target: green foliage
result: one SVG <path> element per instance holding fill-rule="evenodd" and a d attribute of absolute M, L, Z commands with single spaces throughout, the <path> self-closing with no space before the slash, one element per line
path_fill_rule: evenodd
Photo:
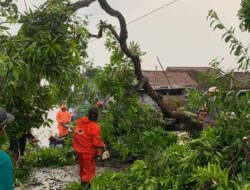
<path fill-rule="evenodd" d="M 18 18 L 18 9 L 16 4 L 11 0 L 0 0 L 0 35 L 2 32 L 2 30 L 8 30 L 8 27 L 2 25 L 2 24 L 11 23 L 15 23 Z"/>
<path fill-rule="evenodd" d="M 8 129 L 8 134 L 14 138 L 20 136 L 24 131 L 28 131 L 33 127 L 39 127 L 42 125 L 49 125 L 50 120 L 47 119 L 47 111 L 60 103 L 61 101 L 73 96 L 75 90 L 82 89 L 84 81 L 81 70 L 84 65 L 84 60 L 87 56 L 86 51 L 88 36 L 87 30 L 85 29 L 86 21 L 81 21 L 74 17 L 68 9 L 69 1 L 63 1 L 53 0 L 47 2 L 43 5 L 34 11 L 30 11 L 21 16 L 19 22 L 23 23 L 17 35 L 13 36 L 5 35 L 0 35 L 0 104 L 15 116 L 16 119 L 14 125 Z M 71 100 L 73 103 L 75 100 Z"/>
<path fill-rule="evenodd" d="M 136 78 L 134 74 L 132 62 L 125 57 L 124 53 L 119 48 L 119 46 L 115 40 L 108 34 L 106 45 L 108 50 L 111 52 L 110 64 L 105 65 L 102 71 L 98 72 L 95 78 L 95 83 L 99 91 L 99 95 L 102 97 L 107 97 L 111 100 L 106 103 L 107 113 L 103 113 L 100 122 L 102 129 L 102 135 L 111 147 L 113 153 L 117 154 L 124 160 L 129 157 L 138 158 L 142 158 L 151 157 L 149 156 L 165 149 L 169 142 L 171 142 L 166 139 L 171 136 L 171 140 L 176 140 L 176 136 L 170 134 L 166 134 L 162 129 L 163 123 L 162 114 L 155 112 L 155 110 L 148 106 L 143 106 L 137 93 L 136 86 Z M 143 54 L 137 44 L 131 43 L 130 49 L 137 54 Z"/>
<path fill-rule="evenodd" d="M 250 59 L 248 53 L 248 46 L 246 49 L 244 46 L 235 36 L 234 31 L 235 33 L 235 29 L 231 27 L 229 29 L 225 26 L 223 24 L 220 20 L 218 16 L 214 10 L 210 10 L 207 18 L 210 20 L 210 24 L 211 28 L 213 26 L 215 31 L 215 29 L 220 29 L 225 31 L 225 32 L 222 37 L 222 38 L 225 42 L 231 44 L 229 45 L 230 49 L 230 54 L 232 54 L 233 53 L 237 59 L 238 67 L 238 69 L 243 69 L 241 70 L 247 71 L 250 65 L 249 63 Z M 243 11 L 244 7 L 242 10 Z"/>
<path fill-rule="evenodd" d="M 90 107 L 94 107 L 97 101 L 103 99 L 103 97 L 100 97 L 99 89 L 98 88 L 95 82 L 95 78 L 98 73 L 102 72 L 102 69 L 97 67 L 98 68 L 94 68 L 91 63 L 91 65 L 86 67 L 85 66 L 85 70 L 84 75 L 86 79 L 86 82 L 83 88 L 83 100 L 84 104 L 82 105 L 86 108 L 85 109 Z"/>
<path fill-rule="evenodd" d="M 68 186 L 67 184 L 65 189 L 68 190 L 77 190 L 81 189 L 81 186 L 79 182 L 73 182 L 69 183 Z"/>
<path fill-rule="evenodd" d="M 172 134 L 165 133 L 161 127 L 163 123 L 162 118 L 149 107 L 143 107 L 135 95 L 132 100 L 131 96 L 129 99 L 124 97 L 123 101 L 113 102 L 109 111 L 101 120 L 103 138 L 108 141 L 114 151 L 119 153 L 118 154 L 125 160 L 128 156 L 132 156 L 136 158 L 140 158 L 145 157 L 151 154 L 155 154 L 165 148 L 171 141 L 167 140 L 171 139 L 173 143 L 177 140 L 176 136 L 170 135 Z"/>
<path fill-rule="evenodd" d="M 73 150 L 64 148 L 48 148 L 44 149 L 40 149 L 42 150 L 32 152 L 26 155 L 23 159 L 21 164 L 27 165 L 31 165 L 35 167 L 61 167 L 63 166 L 75 164 L 76 156 Z"/>
<path fill-rule="evenodd" d="M 17 187 L 21 186 L 24 182 L 28 180 L 32 167 L 31 165 L 27 164 L 23 164 L 19 166 L 17 166 L 19 167 L 15 166 L 14 171 L 14 183 L 16 187 Z"/>
<path fill-rule="evenodd" d="M 249 176 L 250 166 L 247 156 L 242 152 L 230 166 L 228 165 L 234 158 L 238 151 L 244 136 L 250 136 L 249 126 L 250 126 L 248 116 L 250 112 L 249 107 L 250 94 L 240 95 L 236 92 L 230 92 L 226 93 L 222 91 L 216 95 L 216 103 L 209 105 L 211 110 L 217 108 L 219 112 L 216 117 L 216 121 L 213 127 L 210 127 L 206 130 L 202 131 L 200 135 L 193 139 L 186 139 L 185 145 L 175 144 L 176 140 L 168 140 L 173 143 L 167 144 L 163 153 L 159 151 L 158 154 L 151 154 L 149 158 L 140 161 L 136 161 L 128 170 L 120 172 L 106 172 L 101 176 L 94 180 L 94 188 L 99 190 L 106 189 L 174 189 L 182 190 L 187 189 L 245 189 L 249 188 L 249 184 L 250 174 Z M 208 103 L 209 96 L 203 95 L 196 91 L 189 91 L 191 100 L 188 106 L 193 109 L 198 109 L 203 105 Z M 249 141 L 246 146 L 250 147 Z M 126 150 L 130 151 L 131 147 Z"/>
<path fill-rule="evenodd" d="M 214 189 L 232 189 L 229 184 L 229 170 L 227 169 L 222 170 L 219 166 L 208 163 L 209 164 L 205 167 L 197 167 L 197 169 L 196 173 L 193 174 L 193 178 L 196 182 L 197 184 L 196 188 L 199 189 L 207 188 Z"/>
<path fill-rule="evenodd" d="M 205 95 L 203 95 L 197 90 L 190 90 L 188 93 L 188 101 L 186 106 L 188 110 L 192 111 L 196 110 L 197 111 L 202 108 L 204 107 L 205 103 Z"/>
<path fill-rule="evenodd" d="M 241 7 L 239 11 L 238 12 L 239 19 L 241 20 L 240 27 L 243 31 L 248 31 L 249 33 L 250 29 L 250 1 L 248 0 L 241 0 Z"/>
<path fill-rule="evenodd" d="M 111 189 L 109 190 L 122 189 L 127 189 L 129 190 L 136 189 L 140 190 L 145 189 L 150 190 L 157 189 L 157 179 L 151 176 L 150 175 L 150 170 L 144 161 L 140 160 L 137 160 L 131 167 L 129 173 L 128 171 L 117 173 L 107 172 L 101 177 L 103 178 L 97 178 L 93 183 L 94 189 L 96 190 Z"/>
<path fill-rule="evenodd" d="M 207 131 L 202 132 L 202 137 L 195 140 L 191 141 L 185 145 L 174 145 L 168 148 L 162 156 L 156 160 L 148 161 L 136 161 L 129 170 L 117 173 L 113 172 L 106 172 L 101 176 L 94 180 L 94 189 L 146 189 L 202 189 L 206 188 L 217 189 L 239 189 L 248 187 L 249 183 L 249 166 L 247 169 L 247 165 L 242 166 L 236 162 L 234 166 L 237 168 L 237 175 L 233 174 L 232 170 L 226 166 L 232 158 L 232 150 L 238 150 L 232 145 L 231 147 L 230 143 L 224 144 L 223 149 L 220 142 L 229 141 L 223 137 L 227 135 L 222 136 L 217 129 L 212 129 L 212 128 Z M 246 158 L 242 157 L 238 160 L 244 159 L 246 162 Z M 241 181 L 237 180 L 240 176 Z"/>
<path fill-rule="evenodd" d="M 94 189 L 141 189 L 145 190 L 162 189 L 190 189 L 191 186 L 185 185 L 189 182 L 186 181 L 188 176 L 190 176 L 195 163 L 198 163 L 197 159 L 199 155 L 197 152 L 189 154 L 190 149 L 186 146 L 174 145 L 165 153 L 158 160 L 154 160 L 147 163 L 141 160 L 137 160 L 131 167 L 129 170 L 123 172 L 117 173 L 107 172 L 102 176 L 94 180 Z"/>

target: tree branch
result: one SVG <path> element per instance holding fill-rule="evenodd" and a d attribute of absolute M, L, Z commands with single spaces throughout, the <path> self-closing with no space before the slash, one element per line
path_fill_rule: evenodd
<path fill-rule="evenodd" d="M 117 18 L 119 20 L 120 28 L 120 43 L 126 44 L 126 42 L 128 35 L 126 22 L 124 17 L 119 11 L 115 10 L 111 7 L 110 6 L 107 2 L 106 0 L 98 0 L 99 3 L 102 9 L 104 10 L 110 15 Z"/>
<path fill-rule="evenodd" d="M 80 9 L 84 7 L 88 7 L 91 3 L 95 2 L 97 0 L 80 0 L 76 2 L 71 5 L 70 8 L 72 11 L 73 12 L 75 12 Z"/>
<path fill-rule="evenodd" d="M 144 88 L 142 87 L 146 84 L 145 83 L 149 82 L 148 81 L 148 78 L 147 77 L 143 77 L 141 81 L 137 81 L 139 82 L 135 85 L 133 85 L 132 84 L 131 89 L 127 89 L 126 94 L 127 95 L 131 95 L 137 93 Z"/>
<path fill-rule="evenodd" d="M 5 24 L 11 24 L 11 22 L 5 21 L 1 22 L 0 21 L 0 25 Z"/>
<path fill-rule="evenodd" d="M 244 151 L 244 153 L 250 163 L 250 153 L 247 147 L 247 143 L 249 139 L 249 135 L 248 137 L 243 137 L 240 147 L 238 151 L 232 160 L 229 162 L 228 167 L 232 166 L 232 165 L 237 159 L 242 151 Z"/>
<path fill-rule="evenodd" d="M 100 21 L 100 27 L 97 35 L 93 34 L 90 33 L 90 35 L 89 33 L 90 37 L 97 38 L 102 38 L 103 36 L 103 32 L 105 28 L 109 29 L 113 35 L 116 39 L 118 42 L 120 39 L 120 38 L 118 34 L 114 28 L 111 24 L 107 24 L 101 20 Z"/>
<path fill-rule="evenodd" d="M 245 155 L 248 160 L 249 163 L 250 161 L 250 151 L 248 147 L 246 146 L 244 146 L 243 149 Z"/>

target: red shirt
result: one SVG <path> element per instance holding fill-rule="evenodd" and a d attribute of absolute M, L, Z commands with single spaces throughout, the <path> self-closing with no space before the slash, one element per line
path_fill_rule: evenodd
<path fill-rule="evenodd" d="M 76 128 L 74 132 L 73 139 L 73 146 L 74 150 L 78 153 L 82 153 L 95 154 L 97 153 L 97 148 L 101 148 L 105 145 L 104 144 L 101 138 L 101 131 L 99 125 L 95 122 L 89 120 L 88 117 L 83 117 L 79 119 L 78 119 L 76 123 Z"/>

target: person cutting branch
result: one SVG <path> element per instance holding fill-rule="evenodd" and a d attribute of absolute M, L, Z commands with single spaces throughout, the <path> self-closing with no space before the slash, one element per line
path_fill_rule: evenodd
<path fill-rule="evenodd" d="M 60 110 L 57 114 L 56 119 L 58 123 L 57 128 L 58 126 L 59 134 L 59 138 L 66 136 L 69 134 L 70 127 L 68 125 L 70 124 L 71 120 L 71 114 L 67 111 L 67 107 L 64 103 L 62 106 L 61 104 Z"/>
<path fill-rule="evenodd" d="M 77 153 L 78 161 L 80 166 L 80 170 L 81 186 L 85 189 L 90 189 L 91 183 L 91 182 L 95 176 L 95 158 L 98 157 L 102 157 L 102 159 L 106 159 L 109 158 L 109 152 L 107 151 L 104 152 L 105 145 L 102 140 L 101 137 L 101 131 L 100 127 L 97 122 L 98 118 L 98 110 L 95 108 L 91 108 L 88 113 L 88 115 L 81 118 L 77 120 L 76 127 L 73 136 L 73 147 L 76 153 Z"/>

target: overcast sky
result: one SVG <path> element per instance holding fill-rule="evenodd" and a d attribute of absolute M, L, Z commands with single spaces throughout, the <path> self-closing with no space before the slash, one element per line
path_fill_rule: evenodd
<path fill-rule="evenodd" d="M 230 51 L 228 45 L 221 41 L 222 31 L 214 31 L 210 28 L 209 23 L 206 19 L 209 9 L 214 9 L 225 25 L 229 27 L 233 26 L 237 28 L 236 33 L 238 37 L 244 44 L 248 44 L 249 40 L 249 34 L 240 32 L 238 28 L 239 22 L 237 15 L 240 5 L 241 0 L 178 0 L 178 1 L 128 26 L 129 37 L 129 41 L 135 41 L 139 43 L 143 51 L 147 53 L 143 58 L 142 67 L 145 70 L 155 70 L 156 66 L 160 69 L 156 57 L 159 57 L 164 67 L 175 66 L 207 66 L 212 59 L 217 58 L 224 58 L 222 66 L 227 70 L 236 67 L 235 57 L 228 55 Z M 131 21 L 153 10 L 173 1 L 174 0 L 109 0 L 110 5 L 121 12 L 125 17 L 127 22 Z M 88 7 L 78 11 L 79 17 L 85 14 L 92 15 L 89 18 L 90 25 L 89 26 L 90 32 L 95 33 L 97 32 L 96 26 L 100 19 L 108 21 L 113 24 L 117 24 L 116 20 L 103 12 L 96 1 Z M 105 49 L 103 40 L 95 40 L 89 44 L 88 50 L 90 59 L 93 59 L 95 64 L 101 66 L 108 62 L 108 53 Z M 44 0 L 26 0 L 29 8 L 33 5 L 38 5 L 46 1 Z M 20 10 L 25 10 L 24 0 L 18 0 L 17 3 Z"/>

